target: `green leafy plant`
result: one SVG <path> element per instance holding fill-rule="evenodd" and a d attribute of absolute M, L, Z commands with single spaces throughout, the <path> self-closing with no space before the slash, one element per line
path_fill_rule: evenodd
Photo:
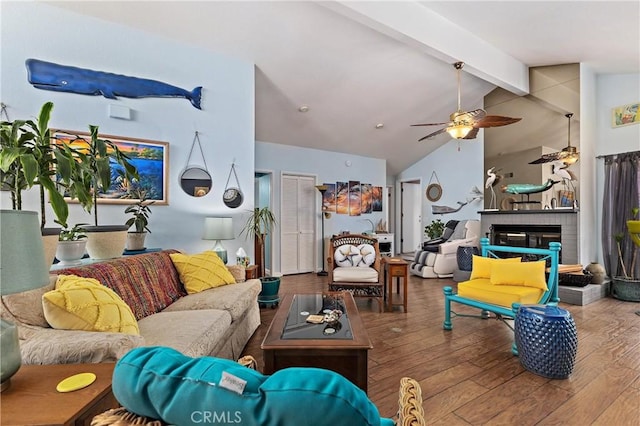
<path fill-rule="evenodd" d="M 87 238 L 86 231 L 83 226 L 89 225 L 85 223 L 80 224 L 76 224 L 71 228 L 63 228 L 59 235 L 59 241 L 76 241 Z"/>
<path fill-rule="evenodd" d="M 40 194 L 41 228 L 44 228 L 46 222 L 45 211 L 45 193 L 48 193 L 51 206 L 56 217 L 55 222 L 66 228 L 68 215 L 68 206 L 63 196 L 58 190 L 58 185 L 67 186 L 75 177 L 73 173 L 75 169 L 64 166 L 74 160 L 74 149 L 64 149 L 51 143 L 51 132 L 48 125 L 53 107 L 53 102 L 46 102 L 41 108 L 37 121 L 29 120 L 1 121 L 0 126 L 0 160 L 1 184 L 10 190 L 13 210 L 22 210 L 22 191 L 29 189 L 35 185 L 39 186 Z M 56 183 L 56 172 L 61 178 Z"/>
<path fill-rule="evenodd" d="M 439 219 L 435 219 L 437 220 L 432 221 L 430 225 L 425 226 L 424 233 L 427 236 L 431 239 L 437 238 L 441 236 L 444 230 L 445 224 Z"/>
<path fill-rule="evenodd" d="M 267 206 L 260 208 L 255 208 L 249 216 L 240 234 L 241 235 L 245 234 L 245 238 L 251 238 L 259 242 L 260 248 L 260 254 L 261 266 L 260 275 L 264 277 L 264 271 L 265 251 L 264 244 L 266 236 L 270 233 L 277 224 L 276 219 L 272 211 Z"/>
<path fill-rule="evenodd" d="M 75 141 L 84 141 L 87 145 L 82 149 L 76 149 L 76 163 L 68 165 L 77 171 L 71 175 L 74 177 L 72 184 L 68 186 L 69 195 L 77 200 L 87 212 L 94 212 L 94 225 L 98 227 L 98 214 L 97 201 L 99 192 L 108 192 L 112 182 L 111 161 L 123 168 L 117 172 L 126 186 L 139 179 L 136 167 L 129 161 L 129 157 L 121 151 L 117 145 L 110 141 L 98 137 L 98 126 L 90 125 L 90 141 L 77 135 Z M 70 149 L 67 145 L 66 149 Z"/>
<path fill-rule="evenodd" d="M 138 189 L 131 191 L 131 198 L 137 198 L 136 202 L 126 207 L 125 213 L 133 215 L 124 224 L 130 227 L 135 226 L 136 232 L 139 233 L 147 232 L 152 233 L 148 227 L 148 221 L 151 214 L 150 206 L 156 202 L 148 200 L 147 195 L 147 191 Z"/>

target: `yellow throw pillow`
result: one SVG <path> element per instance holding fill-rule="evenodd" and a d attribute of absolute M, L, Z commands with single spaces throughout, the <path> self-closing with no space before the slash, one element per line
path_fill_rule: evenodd
<path fill-rule="evenodd" d="M 137 322 L 129 306 L 111 289 L 100 284 L 97 280 L 70 275 L 59 275 L 56 284 L 56 289 L 45 293 L 42 297 L 44 316 L 51 327 L 58 329 L 109 332 L 115 332 L 138 335 L 139 331 Z"/>
<path fill-rule="evenodd" d="M 503 262 L 507 263 L 514 262 L 521 262 L 521 258 L 519 257 L 501 259 L 485 257 L 481 256 L 473 255 L 472 264 L 472 270 L 471 274 L 470 279 L 475 279 L 482 278 L 489 279 L 491 276 L 492 265 Z"/>
<path fill-rule="evenodd" d="M 173 263 L 186 290 L 190 294 L 197 293 L 212 288 L 228 284 L 232 284 L 236 282 L 233 276 L 227 269 L 225 265 L 215 252 L 211 251 L 205 251 L 205 252 L 193 255 L 187 255 L 179 253 L 170 254 Z"/>
<path fill-rule="evenodd" d="M 546 291 L 547 289 L 545 274 L 545 260 L 540 261 L 515 263 L 500 263 L 492 265 L 490 281 L 493 285 L 509 285 L 533 287 Z"/>

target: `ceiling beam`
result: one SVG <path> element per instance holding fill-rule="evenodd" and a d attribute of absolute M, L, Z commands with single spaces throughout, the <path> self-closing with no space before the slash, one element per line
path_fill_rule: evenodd
<path fill-rule="evenodd" d="M 529 72 L 527 66 L 461 27 L 439 15 L 424 5 L 415 1 L 387 2 L 321 1 L 318 4 L 422 51 L 449 64 L 460 61 L 464 61 L 466 72 L 520 96 L 529 94 Z"/>

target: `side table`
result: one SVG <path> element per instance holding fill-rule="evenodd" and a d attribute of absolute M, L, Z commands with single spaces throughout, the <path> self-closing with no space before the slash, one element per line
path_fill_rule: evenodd
<path fill-rule="evenodd" d="M 387 310 L 392 311 L 394 306 L 403 306 L 405 314 L 407 311 L 407 297 L 408 275 L 408 262 L 398 257 L 383 257 L 381 261 L 383 265 L 386 292 L 387 296 Z M 402 301 L 398 303 L 393 303 L 393 278 L 396 277 L 397 286 L 396 293 L 400 294 L 400 279 L 403 278 L 403 284 Z"/>
<path fill-rule="evenodd" d="M 248 265 L 245 269 L 245 278 L 246 280 L 253 279 L 257 279 L 258 277 L 258 266 L 256 265 Z"/>
<path fill-rule="evenodd" d="M 118 408 L 119 404 L 113 395 L 111 385 L 114 363 L 94 364 L 25 365 L 11 378 L 11 386 L 2 393 L 2 425 L 90 425 L 93 417 L 111 408 Z M 87 387 L 79 390 L 67 393 L 60 393 L 56 391 L 57 384 L 62 380 L 72 375 L 85 372 L 91 372 L 97 375 L 95 382 Z"/>

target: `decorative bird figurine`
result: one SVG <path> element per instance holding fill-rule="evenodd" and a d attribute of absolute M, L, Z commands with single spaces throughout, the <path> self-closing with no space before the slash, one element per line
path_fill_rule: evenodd
<path fill-rule="evenodd" d="M 571 171 L 567 169 L 568 165 L 567 165 L 562 161 L 558 160 L 552 162 L 552 174 L 553 174 L 563 179 L 566 179 L 570 181 L 575 181 L 576 179 L 575 175 Z"/>
<path fill-rule="evenodd" d="M 496 171 L 502 170 L 500 169 L 496 169 L 495 167 L 491 167 L 487 172 L 488 178 L 486 179 L 485 186 L 486 189 L 490 189 L 491 193 L 491 198 L 489 206 L 489 209 L 496 209 L 497 203 L 495 191 L 493 188 L 502 180 L 503 175 L 496 175 Z"/>

